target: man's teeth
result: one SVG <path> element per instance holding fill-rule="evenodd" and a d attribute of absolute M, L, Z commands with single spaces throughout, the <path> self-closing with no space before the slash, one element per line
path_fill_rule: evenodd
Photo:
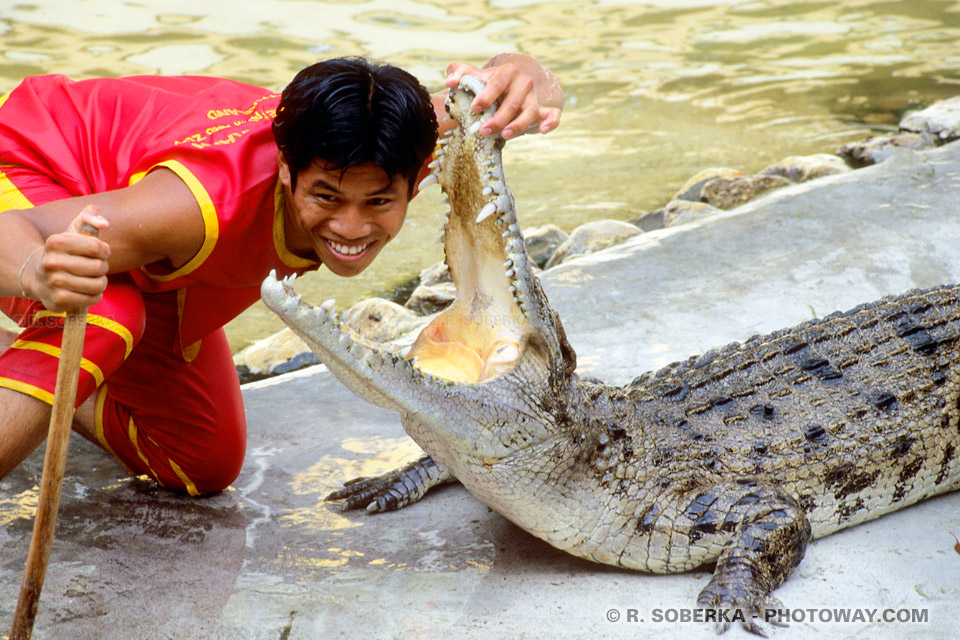
<path fill-rule="evenodd" d="M 369 245 L 367 244 L 353 247 L 339 244 L 328 240 L 328 242 L 331 248 L 337 252 L 344 255 L 356 255 L 364 251 Z"/>

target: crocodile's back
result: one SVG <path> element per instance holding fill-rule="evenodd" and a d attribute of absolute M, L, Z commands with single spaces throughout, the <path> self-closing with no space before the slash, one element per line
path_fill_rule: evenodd
<path fill-rule="evenodd" d="M 906 293 L 722 349 L 634 380 L 625 390 L 639 414 L 641 434 L 633 433 L 635 444 L 653 455 L 655 464 L 681 484 L 755 476 L 776 483 L 800 502 L 811 524 L 815 538 L 960 486 L 960 410 L 960 375 L 958 341 L 960 334 L 960 286 Z"/>

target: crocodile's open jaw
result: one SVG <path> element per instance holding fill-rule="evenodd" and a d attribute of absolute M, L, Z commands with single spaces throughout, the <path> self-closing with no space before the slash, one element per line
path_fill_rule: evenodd
<path fill-rule="evenodd" d="M 447 110 L 461 125 L 441 139 L 427 184 L 438 180 L 451 205 L 443 236 L 446 258 L 457 292 L 456 302 L 425 327 L 404 358 L 340 326 L 329 302 L 317 308 L 303 301 L 293 292 L 292 281 L 278 282 L 273 275 L 263 282 L 262 296 L 266 304 L 299 334 L 336 375 L 356 393 L 380 405 L 409 412 L 410 408 L 396 396 L 410 393 L 403 383 L 428 381 L 439 385 L 484 383 L 514 368 L 525 355 L 547 360 L 548 369 L 571 371 L 575 362 L 555 314 L 549 308 L 527 258 L 511 194 L 504 180 L 500 154 L 504 141 L 498 136 L 483 137 L 478 133 L 482 121 L 493 114 L 494 106 L 482 113 L 474 113 L 469 106 L 484 84 L 467 75 L 447 98 Z"/>

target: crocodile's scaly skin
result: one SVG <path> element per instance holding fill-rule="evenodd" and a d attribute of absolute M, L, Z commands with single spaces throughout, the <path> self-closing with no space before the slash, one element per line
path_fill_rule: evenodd
<path fill-rule="evenodd" d="M 447 470 L 484 502 L 526 530 L 563 550 L 599 562 L 657 573 L 677 572 L 716 562 L 715 574 L 697 599 L 700 607 L 741 611 L 746 629 L 762 632 L 750 616 L 778 604 L 770 595 L 802 559 L 808 541 L 960 486 L 960 351 L 960 287 L 947 287 L 907 293 L 709 353 L 613 388 L 575 375 L 575 356 L 527 261 L 510 194 L 500 168 L 501 141 L 479 138 L 474 122 L 490 114 L 473 114 L 468 105 L 479 84 L 471 80 L 450 95 L 449 110 L 463 125 L 454 133 L 436 170 L 452 207 L 445 237 L 447 259 L 458 290 L 457 307 L 424 333 L 453 341 L 456 325 L 505 325 L 489 339 L 520 346 L 517 361 L 473 382 L 452 382 L 341 329 L 334 313 L 299 301 L 289 284 L 267 279 L 262 297 L 349 387 L 363 397 L 399 412 L 406 430 L 440 467 L 434 475 L 408 470 L 405 482 L 365 483 L 359 490 L 371 501 L 394 490 L 397 503 L 414 501 Z M 476 350 L 484 367 L 501 366 L 483 346 Z"/>

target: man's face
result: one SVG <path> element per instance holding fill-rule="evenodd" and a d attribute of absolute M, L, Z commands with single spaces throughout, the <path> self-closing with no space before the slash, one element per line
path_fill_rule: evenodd
<path fill-rule="evenodd" d="M 293 253 L 306 257 L 316 256 L 335 274 L 349 277 L 360 273 L 369 266 L 384 245 L 397 235 L 403 223 L 409 202 L 408 181 L 405 176 L 396 176 L 392 179 L 380 168 L 372 164 L 361 165 L 344 171 L 330 169 L 321 161 L 317 161 L 299 173 L 293 190 L 290 169 L 281 153 L 278 160 L 281 180 L 285 189 L 285 223 L 287 248 Z"/>

